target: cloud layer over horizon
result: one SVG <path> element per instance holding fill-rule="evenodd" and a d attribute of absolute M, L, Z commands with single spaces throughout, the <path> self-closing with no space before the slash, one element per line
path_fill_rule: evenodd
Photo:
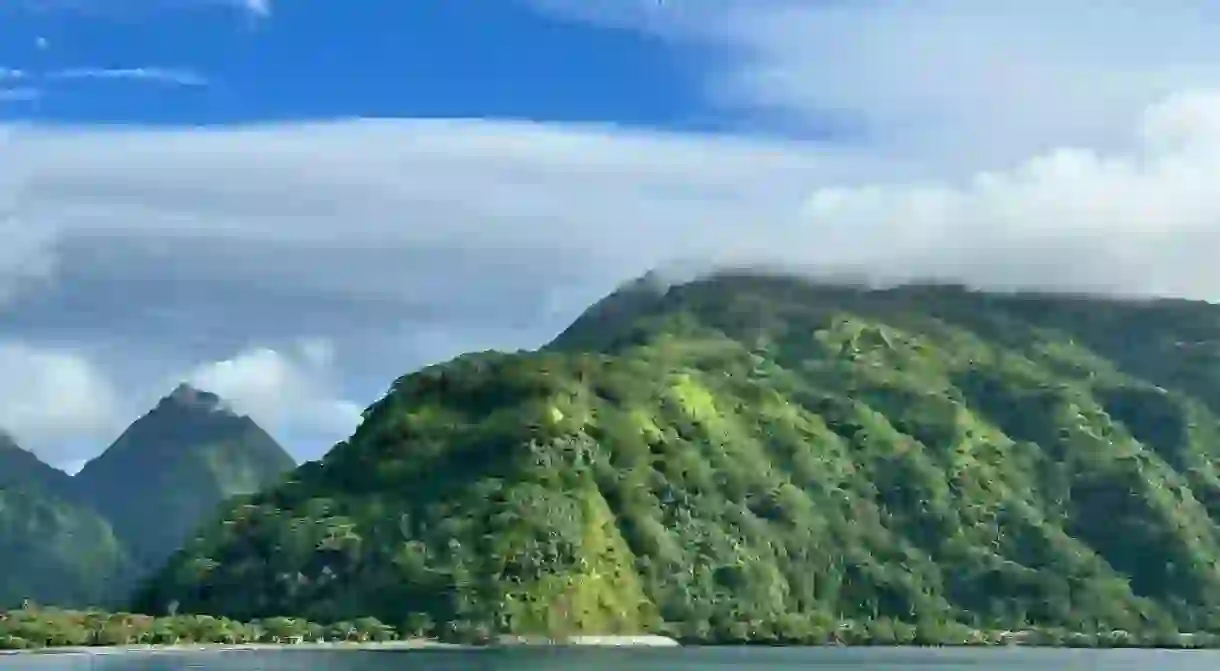
<path fill-rule="evenodd" d="M 1220 300 L 1220 269 L 1209 253 L 1220 246 L 1220 202 L 1209 181 L 1220 165 L 1220 47 L 1202 39 L 1211 24 L 1202 2 L 1177 2 L 1158 13 L 1150 3 L 1110 15 L 1068 6 L 1051 19 L 1041 0 L 991 14 L 954 2 L 807 6 L 781 0 L 712 2 L 721 11 L 665 15 L 573 11 L 559 0 L 540 1 L 546 12 L 654 33 L 674 42 L 724 50 L 704 81 L 712 103 L 758 110 L 761 134 L 733 136 L 493 119 L 366 119 L 269 123 L 199 128 L 105 128 L 19 124 L 0 127 L 0 309 L 14 326 L 0 338 L 0 365 L 46 381 L 49 394 L 67 384 L 75 389 L 52 412 L 14 380 L 0 386 L 0 425 L 51 461 L 65 464 L 91 455 L 175 383 L 186 378 L 221 394 L 285 440 L 298 456 L 317 456 L 352 429 L 361 410 L 405 371 L 472 349 L 537 347 L 618 283 L 669 262 L 769 263 L 862 274 L 884 284 L 931 278 L 986 288 L 1037 288 Z M 830 114 L 859 125 L 846 139 L 816 143 L 788 138 L 779 130 Z M 1118 50 L 1137 27 L 1147 31 L 1138 49 Z M 1069 31 L 1073 21 L 1091 26 L 1083 36 Z"/>

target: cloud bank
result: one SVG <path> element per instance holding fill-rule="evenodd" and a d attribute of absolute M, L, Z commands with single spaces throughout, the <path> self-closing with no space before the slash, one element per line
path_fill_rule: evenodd
<path fill-rule="evenodd" d="M 201 130 L 10 129 L 4 151 L 21 173 L 7 176 L 10 219 L 0 273 L 10 309 L 31 333 L 117 343 L 148 360 L 217 360 L 194 371 L 192 380 L 231 399 L 268 425 L 339 438 L 359 413 L 328 365 L 368 375 L 365 403 L 397 373 L 465 349 L 536 346 L 622 279 L 675 260 L 781 263 L 830 272 L 853 271 L 887 283 L 934 277 L 982 287 L 1067 289 L 1219 299 L 1220 268 L 1211 257 L 1220 244 L 1220 204 L 1209 178 L 1220 170 L 1220 94 L 1201 92 L 1172 97 L 1148 110 L 1124 152 L 1064 147 L 998 170 L 942 181 L 910 181 L 903 162 L 815 145 L 480 121 L 361 121 Z M 267 345 L 242 351 L 244 342 L 291 343 L 302 333 L 323 333 L 348 352 L 349 359 Z M 0 419 L 19 437 L 38 436 L 33 419 Z M 76 404 L 85 419 L 60 426 L 95 426 L 97 412 Z"/>
<path fill-rule="evenodd" d="M 537 312 L 551 289 L 591 281 L 590 289 L 677 259 L 798 264 L 832 271 L 853 270 L 891 281 L 941 275 L 973 285 L 1076 289 L 1106 288 L 1129 294 L 1164 293 L 1214 299 L 1219 278 L 1202 252 L 1218 228 L 1220 205 L 1208 178 L 1220 167 L 1220 95 L 1199 91 L 1175 96 L 1149 108 L 1121 152 L 1064 146 L 1000 169 L 944 180 L 909 180 L 905 162 L 817 145 L 683 136 L 586 127 L 476 121 L 358 121 L 201 130 L 12 129 L 5 151 L 22 175 L 10 178 L 11 242 L 24 252 L 0 256 L 0 274 L 11 293 L 30 280 L 30 258 L 46 258 L 37 268 L 71 265 L 80 274 L 104 269 L 107 280 L 157 271 L 169 281 L 356 301 L 414 304 L 447 313 L 520 314 L 520 304 L 503 310 L 503 292 L 529 297 Z M 480 293 L 471 279 L 501 278 Z M 86 245 L 94 259 L 77 258 Z"/>
<path fill-rule="evenodd" d="M 933 0 L 840 2 L 800 0 L 707 0 L 696 2 L 641 0 L 531 0 L 537 7 L 558 16 L 651 33 L 680 47 L 695 46 L 719 55 L 701 70 L 707 96 L 726 109 L 743 110 L 794 128 L 831 126 L 875 147 L 927 157 L 960 169 L 996 169 L 1066 145 L 1112 149 L 1121 145 L 1147 106 L 1187 89 L 1220 87 L 1220 43 L 1213 38 L 1220 7 L 1206 0 L 997 1 Z"/>
<path fill-rule="evenodd" d="M 114 388 L 100 371 L 83 355 L 69 348 L 46 348 L 15 341 L 2 341 L 0 347 L 0 426 L 4 426 L 21 444 L 51 445 L 81 440 L 102 439 L 116 430 L 116 410 L 121 405 Z M 57 463 L 69 460 L 73 455 L 42 452 L 43 456 Z"/>
<path fill-rule="evenodd" d="M 43 74 L 42 78 L 50 80 L 128 80 L 194 87 L 208 86 L 209 81 L 202 75 L 188 69 L 155 67 L 113 68 L 82 67 L 56 70 Z"/>
<path fill-rule="evenodd" d="M 1220 203 L 1209 183 L 1220 165 L 1220 44 L 1211 38 L 1209 3 L 1193 2 L 1052 5 L 1040 0 L 988 9 L 946 0 L 893 4 L 723 0 L 650 14 L 545 0 L 545 10 L 568 18 L 651 32 L 676 48 L 717 49 L 701 74 L 710 100 L 769 130 L 835 122 L 844 130 L 831 142 L 665 133 L 601 126 L 477 120 L 370 119 L 207 128 L 71 128 L 26 124 L 0 129 L 0 308 L 31 361 L 41 352 L 84 357 L 104 385 L 153 401 L 183 375 L 227 397 L 317 453 L 354 424 L 356 412 L 406 370 L 470 349 L 536 347 L 620 281 L 672 261 L 794 264 L 820 272 L 848 271 L 888 283 L 933 278 L 988 288 L 1039 288 L 1220 299 L 1220 266 L 1210 259 L 1220 240 Z M 32 447 L 68 459 L 87 449 L 39 426 L 101 426 L 94 410 L 72 405 L 81 419 L 0 418 Z M 0 408 L 23 391 L 17 383 L 0 393 Z"/>
<path fill-rule="evenodd" d="M 246 350 L 231 358 L 198 367 L 188 375 L 188 381 L 198 388 L 214 392 L 230 402 L 234 411 L 250 416 L 264 428 L 274 433 L 305 431 L 312 434 L 333 436 L 336 442 L 349 434 L 360 418 L 363 407 L 338 397 L 335 388 L 334 371 L 330 370 L 332 353 L 331 345 L 323 339 L 299 343 L 295 348 L 283 352 L 263 347 Z"/>

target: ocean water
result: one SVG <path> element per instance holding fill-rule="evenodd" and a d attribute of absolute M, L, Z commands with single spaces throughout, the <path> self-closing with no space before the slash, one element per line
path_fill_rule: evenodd
<path fill-rule="evenodd" d="M 1089 670 L 1212 671 L 1220 669 L 1220 652 L 1202 651 L 991 649 L 772 648 L 576 649 L 517 648 L 513 649 L 393 651 L 260 651 L 23 656 L 0 657 L 0 671 L 178 671 L 201 669 L 220 671 L 745 671 L 795 671 L 802 668 L 817 671 L 1061 671 Z"/>

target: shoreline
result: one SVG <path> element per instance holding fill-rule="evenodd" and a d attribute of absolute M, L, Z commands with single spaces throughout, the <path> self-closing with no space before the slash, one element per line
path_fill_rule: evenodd
<path fill-rule="evenodd" d="M 578 636 L 564 641 L 522 638 L 503 638 L 484 644 L 447 643 L 433 639 L 414 639 L 380 642 L 309 642 L 295 643 L 187 644 L 49 647 L 15 650 L 0 650 L 0 657 L 15 655 L 91 655 L 211 653 L 272 651 L 277 652 L 359 651 L 392 652 L 430 650 L 484 650 L 517 647 L 677 647 L 682 644 L 671 638 L 660 636 Z"/>
<path fill-rule="evenodd" d="M 104 646 L 74 646 L 37 648 L 14 650 L 0 650 L 0 657 L 8 655 L 98 655 L 121 654 L 177 653 L 244 652 L 273 651 L 386 651 L 440 649 L 467 649 L 485 647 L 470 645 L 446 643 L 430 639 L 412 639 L 400 641 L 380 642 L 277 643 L 244 643 L 230 644 L 222 643 L 170 644 L 164 645 L 150 644 Z"/>
<path fill-rule="evenodd" d="M 433 639 L 415 639 L 379 642 L 317 642 L 287 643 L 191 644 L 46 647 L 16 650 L 0 650 L 0 657 L 36 655 L 65 656 L 73 655 L 86 656 L 231 653 L 252 652 L 322 652 L 330 651 L 371 652 L 448 651 L 488 651 L 505 648 L 562 647 L 588 648 L 670 648 L 679 647 L 702 648 L 736 647 L 751 648 L 816 648 L 839 649 L 864 648 L 913 649 L 938 648 L 942 649 L 1053 650 L 1132 651 L 1175 651 L 1220 652 L 1220 648 L 1125 645 L 1050 645 L 1035 643 L 982 644 L 966 643 L 927 645 L 822 644 L 818 645 L 745 643 L 741 644 L 716 644 L 682 643 L 675 639 L 662 636 L 582 636 L 563 641 L 530 638 L 506 637 L 486 643 L 469 644 L 444 642 Z"/>

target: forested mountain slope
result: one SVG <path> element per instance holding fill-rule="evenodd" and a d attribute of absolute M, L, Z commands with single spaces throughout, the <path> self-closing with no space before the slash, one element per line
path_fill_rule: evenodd
<path fill-rule="evenodd" d="M 18 447 L 9 436 L 0 434 L 0 608 L 20 606 L 26 598 L 43 603 L 61 603 L 77 605 L 108 605 L 124 597 L 112 577 L 125 584 L 131 580 L 131 567 L 126 553 L 107 522 L 91 509 L 74 501 L 70 493 L 71 477 L 44 463 L 31 453 Z"/>
<path fill-rule="evenodd" d="M 197 526 L 219 513 L 218 506 L 232 496 L 248 494 L 274 482 L 296 465 L 286 451 L 250 418 L 230 411 L 217 395 L 181 384 L 152 410 L 135 422 L 101 455 L 88 463 L 72 480 L 74 492 L 108 518 L 142 570 L 155 570 L 179 547 Z"/>
<path fill-rule="evenodd" d="M 1220 307 L 1202 303 L 976 293 L 953 287 L 924 286 L 878 291 L 823 285 L 792 277 L 726 273 L 657 292 L 647 282 L 627 287 L 593 307 L 552 344 L 536 353 L 467 355 L 398 379 L 350 439 L 269 491 L 233 503 L 225 521 L 206 527 L 138 597 L 138 607 L 156 612 L 169 606 L 239 617 L 294 615 L 325 621 L 373 615 L 387 622 L 448 631 L 599 632 L 651 629 L 666 621 L 695 637 L 811 639 L 844 618 L 893 632 L 893 619 L 919 624 L 925 632 L 952 622 L 1009 629 L 1032 624 L 1073 629 L 1220 629 Z"/>

